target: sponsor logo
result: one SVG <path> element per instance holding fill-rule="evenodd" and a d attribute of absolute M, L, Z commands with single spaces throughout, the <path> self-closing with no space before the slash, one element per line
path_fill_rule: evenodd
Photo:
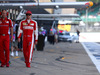
<path fill-rule="evenodd" d="M 27 29 L 33 29 L 33 27 L 29 26 L 25 26 L 22 28 Z"/>
<path fill-rule="evenodd" d="M 23 25 L 27 25 L 27 23 L 23 23 Z"/>
<path fill-rule="evenodd" d="M 6 23 L 9 23 L 9 21 L 6 21 Z"/>
<path fill-rule="evenodd" d="M 30 23 L 30 25 L 34 26 L 34 23 Z"/>

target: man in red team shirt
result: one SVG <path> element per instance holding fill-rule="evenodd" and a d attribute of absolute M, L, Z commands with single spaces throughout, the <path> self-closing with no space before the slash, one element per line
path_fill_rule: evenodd
<path fill-rule="evenodd" d="M 1 14 L 0 23 L 0 57 L 1 63 L 1 67 L 4 67 L 6 64 L 6 67 L 9 67 L 9 53 L 10 55 L 9 44 L 10 40 L 9 39 L 9 29 L 10 27 L 11 35 L 11 43 L 13 39 L 13 30 L 12 21 L 11 20 L 7 18 L 7 14 L 6 10 L 2 10 Z"/>
<path fill-rule="evenodd" d="M 38 36 L 38 29 L 37 22 L 31 19 L 32 14 L 31 11 L 27 11 L 26 14 L 26 19 L 20 22 L 19 28 L 18 31 L 18 42 L 20 42 L 21 33 L 23 32 L 23 52 L 25 60 L 26 66 L 26 67 L 30 68 L 31 66 L 30 65 L 32 58 L 34 45 L 37 44 Z"/>

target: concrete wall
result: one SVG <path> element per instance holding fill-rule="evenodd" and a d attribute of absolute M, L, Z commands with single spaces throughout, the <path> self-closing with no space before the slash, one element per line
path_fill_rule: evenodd
<path fill-rule="evenodd" d="M 59 14 L 71 14 L 75 13 L 75 9 L 73 8 L 66 8 L 62 9 L 53 9 L 55 10 L 51 9 L 44 9 L 50 13 Z M 76 2 L 76 0 L 52 0 L 53 1 L 56 2 Z M 39 2 L 51 2 L 51 1 L 51 0 L 39 0 Z M 38 0 L 36 0 L 36 1 L 37 1 Z"/>
<path fill-rule="evenodd" d="M 39 2 L 51 2 L 51 0 L 39 0 Z"/>
<path fill-rule="evenodd" d="M 64 8 L 62 9 L 54 9 L 54 14 L 74 14 L 75 13 L 75 9 L 73 8 Z M 55 2 L 76 2 L 76 0 L 55 0 Z"/>
<path fill-rule="evenodd" d="M 74 14 L 75 13 L 75 9 L 73 8 L 66 8 L 62 9 L 62 12 L 60 13 L 65 14 Z M 76 0 L 63 0 L 63 2 L 76 2 Z"/>
<path fill-rule="evenodd" d="M 61 14 L 62 9 L 54 9 L 53 13 L 56 14 Z M 63 0 L 55 0 L 55 2 L 63 2 Z"/>
<path fill-rule="evenodd" d="M 52 14 L 53 13 L 53 9 L 44 9 L 47 11 Z M 51 0 L 39 0 L 39 2 L 51 2 Z M 36 0 L 36 1 L 37 1 L 38 0 Z"/>

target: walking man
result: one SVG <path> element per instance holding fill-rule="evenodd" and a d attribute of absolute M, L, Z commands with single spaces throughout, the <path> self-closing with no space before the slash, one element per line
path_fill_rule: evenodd
<path fill-rule="evenodd" d="M 1 67 L 4 67 L 6 64 L 6 67 L 9 67 L 9 53 L 10 55 L 9 44 L 10 40 L 9 35 L 9 29 L 10 27 L 11 37 L 11 43 L 13 40 L 13 30 L 12 21 L 11 20 L 7 18 L 7 14 L 6 10 L 2 10 L 1 14 L 0 23 L 0 57 L 1 63 Z"/>
<path fill-rule="evenodd" d="M 18 41 L 16 39 L 16 29 L 17 23 L 16 25 L 16 20 L 13 19 L 12 22 L 13 20 L 13 42 L 11 42 L 11 54 L 9 55 L 14 56 L 14 49 L 16 52 L 15 53 L 17 57 L 18 55 Z"/>
<path fill-rule="evenodd" d="M 38 38 L 38 29 L 37 22 L 31 19 L 32 14 L 31 11 L 27 11 L 26 14 L 26 19 L 20 22 L 19 28 L 18 31 L 18 42 L 20 42 L 20 38 L 23 31 L 23 52 L 25 60 L 26 66 L 26 67 L 30 68 L 31 66 L 30 65 L 32 58 L 34 45 L 37 44 Z"/>

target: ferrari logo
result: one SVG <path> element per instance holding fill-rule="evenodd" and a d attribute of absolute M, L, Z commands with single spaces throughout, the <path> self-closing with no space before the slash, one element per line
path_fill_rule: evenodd
<path fill-rule="evenodd" d="M 30 23 L 30 25 L 34 26 L 34 23 Z"/>
<path fill-rule="evenodd" d="M 4 21 L 7 23 L 9 23 L 9 21 Z"/>

